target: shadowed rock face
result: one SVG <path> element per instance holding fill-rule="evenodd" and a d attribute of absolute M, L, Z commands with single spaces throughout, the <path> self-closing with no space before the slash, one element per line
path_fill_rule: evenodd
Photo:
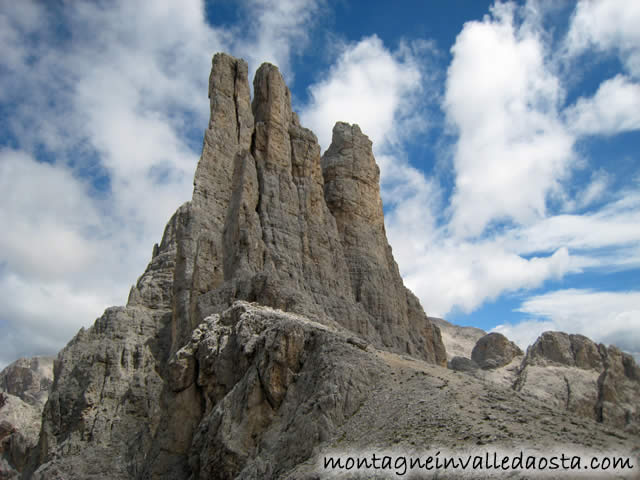
<path fill-rule="evenodd" d="M 55 384 L 45 411 L 38 448 L 30 463 L 27 476 L 44 479 L 56 477 L 99 478 L 109 471 L 109 478 L 186 478 L 206 467 L 202 462 L 233 461 L 228 471 L 241 471 L 289 393 L 297 369 L 265 354 L 266 370 L 239 344 L 233 344 L 244 352 L 227 357 L 220 352 L 197 353 L 203 346 L 192 337 L 205 320 L 228 310 L 239 299 L 303 315 L 330 328 L 351 330 L 351 345 L 373 345 L 417 357 L 434 364 L 446 365 L 446 354 L 438 329 L 429 321 L 415 296 L 404 287 L 386 237 L 378 183 L 379 175 L 369 139 L 355 126 L 339 123 L 334 130 L 333 143 L 322 159 L 315 134 L 301 126 L 291 107 L 291 95 L 275 65 L 263 64 L 256 73 L 251 101 L 246 62 L 221 53 L 213 57 L 209 88 L 211 115 L 195 176 L 192 200 L 181 206 L 168 222 L 160 244 L 154 246 L 151 262 L 130 293 L 126 307 L 109 308 L 90 329 L 83 330 L 61 351 L 55 365 Z M 257 425 L 242 427 L 242 448 L 222 431 L 217 436 L 212 433 L 227 424 L 228 415 L 218 412 L 231 401 L 256 413 Z M 240 381 L 251 406 L 227 396 Z M 225 459 L 204 455 L 199 461 L 194 449 L 222 448 Z M 242 335 L 224 334 L 215 341 L 238 342 Z M 244 377 L 260 374 L 258 384 Z M 287 343 L 300 340 L 285 335 Z M 213 437 L 202 437 L 204 427 Z"/>

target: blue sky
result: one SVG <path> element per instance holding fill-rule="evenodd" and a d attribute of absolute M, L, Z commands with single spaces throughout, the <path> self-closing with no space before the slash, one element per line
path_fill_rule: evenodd
<path fill-rule="evenodd" d="M 451 1 L 361 2 L 338 0 L 131 2 L 127 1 L 25 2 L 0 1 L 0 219 L 5 227 L 0 245 L 0 367 L 22 355 L 54 353 L 82 326 L 90 326 L 108 305 L 124 304 L 130 286 L 143 271 L 171 213 L 190 197 L 193 177 L 208 119 L 207 81 L 212 54 L 221 50 L 246 59 L 253 73 L 263 60 L 279 65 L 292 91 L 293 107 L 326 149 L 335 121 L 357 122 L 372 141 L 381 171 L 386 230 L 406 284 L 419 296 L 427 314 L 503 332 L 525 347 L 541 332 L 553 328 L 583 335 L 640 354 L 640 30 L 640 3 L 612 0 L 565 2 L 538 0 L 515 2 Z"/>

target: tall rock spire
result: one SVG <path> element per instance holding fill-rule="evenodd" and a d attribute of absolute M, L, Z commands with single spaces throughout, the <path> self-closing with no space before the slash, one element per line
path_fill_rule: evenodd
<path fill-rule="evenodd" d="M 80 332 L 59 355 L 54 390 L 45 409 L 41 438 L 33 467 L 40 465 L 41 478 L 51 478 L 73 468 L 88 478 L 93 470 L 110 471 L 111 478 L 169 478 L 186 478 L 194 467 L 188 454 L 215 402 L 202 385 L 198 374 L 212 367 L 222 392 L 237 372 L 221 372 L 184 349 L 198 343 L 202 321 L 228 309 L 238 299 L 299 314 L 340 331 L 351 331 L 368 343 L 443 365 L 447 361 L 439 330 L 431 324 L 414 295 L 404 287 L 385 235 L 378 171 L 369 140 L 356 125 L 336 124 L 332 145 L 321 160 L 320 147 L 313 132 L 301 126 L 291 107 L 291 95 L 277 67 L 264 63 L 255 74 L 253 103 L 250 99 L 246 62 L 222 53 L 214 55 L 209 85 L 211 115 L 195 176 L 192 200 L 181 206 L 171 218 L 147 268 L 129 294 L 128 306 L 108 309 L 92 328 Z M 268 402 L 269 419 L 284 393 L 279 393 Z M 109 467 L 112 458 L 119 458 L 117 470 Z M 284 367 L 275 359 L 275 373 Z"/>
<path fill-rule="evenodd" d="M 379 170 L 373 155 L 372 144 L 368 137 L 361 132 L 359 126 L 340 122 L 334 125 L 332 143 L 322 158 L 325 200 L 336 221 L 349 271 L 352 291 L 356 300 L 372 318 L 372 322 L 385 346 L 397 349 L 405 348 L 408 353 L 425 358 L 435 363 L 444 363 L 446 355 L 439 332 L 427 318 L 417 299 L 404 285 L 386 236 L 379 182 Z"/>
<path fill-rule="evenodd" d="M 224 228 L 234 188 L 234 172 L 237 162 L 250 150 L 254 121 L 252 112 L 248 79 L 248 66 L 244 60 L 234 58 L 226 54 L 219 53 L 214 56 L 209 82 L 209 95 L 211 112 L 209 125 L 205 132 L 203 150 L 195 175 L 192 201 L 186 205 L 179 226 L 178 234 L 182 240 L 178 245 L 174 285 L 173 350 L 177 349 L 189 338 L 191 330 L 202 320 L 195 312 L 198 298 L 201 294 L 218 288 L 225 280 L 225 261 Z"/>
<path fill-rule="evenodd" d="M 205 134 L 203 150 L 195 175 L 193 198 L 177 212 L 170 229 L 175 260 L 172 297 L 172 353 L 187 341 L 193 328 L 208 315 L 227 309 L 235 299 L 248 300 L 310 316 L 330 325 L 342 326 L 378 345 L 419 356 L 440 365 L 445 362 L 444 348 L 437 329 L 431 325 L 415 297 L 404 286 L 386 237 L 379 185 L 379 171 L 373 155 L 370 141 L 357 126 L 339 122 L 335 127 L 332 144 L 322 159 L 316 136 L 301 125 L 291 106 L 291 95 L 277 67 L 265 63 L 257 70 L 254 82 L 254 100 L 250 102 L 246 62 L 218 53 L 213 60 L 209 89 L 211 120 Z"/>

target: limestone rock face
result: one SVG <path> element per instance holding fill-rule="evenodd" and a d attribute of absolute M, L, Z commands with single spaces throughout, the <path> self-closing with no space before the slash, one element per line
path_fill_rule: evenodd
<path fill-rule="evenodd" d="M 640 432 L 640 369 L 631 355 L 622 352 L 615 347 L 598 344 L 581 335 L 571 335 L 561 332 L 545 332 L 529 348 L 514 385 L 515 389 L 543 400 L 559 409 L 563 409 L 632 432 Z"/>
<path fill-rule="evenodd" d="M 569 334 L 562 332 L 544 332 L 529 349 L 527 353 L 527 362 L 531 365 L 560 365 L 585 369 L 589 369 L 602 370 L 604 366 L 602 357 L 598 345 L 586 337 L 581 335 Z"/>
<path fill-rule="evenodd" d="M 471 359 L 483 369 L 495 369 L 509 364 L 515 357 L 523 355 L 522 350 L 514 343 L 510 341 L 503 335 L 496 332 L 492 332 L 479 339 L 473 349 L 471 355 Z"/>
<path fill-rule="evenodd" d="M 416 297 L 404 287 L 385 235 L 378 181 L 379 176 L 369 141 L 356 125 L 337 124 L 332 145 L 322 159 L 315 134 L 301 126 L 291 107 L 291 96 L 277 67 L 266 63 L 257 70 L 251 101 L 247 64 L 224 53 L 213 57 L 209 88 L 211 115 L 195 176 L 192 200 L 181 206 L 169 221 L 159 245 L 154 246 L 151 262 L 130 293 L 126 306 L 107 309 L 91 328 L 82 331 L 61 351 L 55 364 L 55 382 L 45 409 L 39 443 L 27 469 L 26 478 L 189 478 L 199 472 L 208 479 L 214 470 L 228 472 L 220 478 L 266 471 L 275 444 L 290 449 L 293 460 L 302 457 L 353 409 L 371 374 L 359 381 L 350 367 L 342 366 L 335 379 L 312 376 L 311 366 L 322 368 L 334 361 L 318 357 L 327 348 L 316 342 L 326 334 L 285 322 L 288 331 L 269 330 L 267 320 L 251 320 L 232 305 L 241 300 L 296 313 L 335 331 L 350 330 L 345 348 L 366 352 L 368 344 L 417 357 L 434 364 L 445 365 L 447 356 L 438 329 L 429 321 Z M 298 419 L 293 424 L 316 434 L 303 438 L 279 419 L 303 409 L 313 421 Z M 325 391 L 323 401 L 310 392 Z M 348 392 L 349 399 L 341 399 L 342 389 Z"/>
<path fill-rule="evenodd" d="M 45 357 L 21 358 L 5 368 L 0 374 L 0 479 L 18 478 L 19 473 L 24 469 L 28 453 L 37 443 L 40 429 L 42 411 L 46 402 L 53 379 L 53 358 Z"/>
<path fill-rule="evenodd" d="M 206 133 L 202 156 L 195 175 L 193 200 L 186 204 L 179 223 L 175 273 L 173 289 L 172 353 L 187 341 L 193 328 L 208 315 L 221 312 L 239 298 L 307 315 L 329 325 L 339 323 L 375 343 L 443 364 L 445 353 L 437 328 L 433 327 L 415 297 L 405 289 L 386 238 L 378 183 L 379 176 L 369 141 L 358 129 L 341 123 L 336 126 L 333 143 L 321 161 L 320 148 L 313 132 L 301 126 L 291 107 L 291 96 L 278 69 L 267 63 L 258 68 L 254 81 L 254 100 L 250 100 L 246 63 L 226 55 L 215 55 L 210 79 L 211 121 Z"/>
<path fill-rule="evenodd" d="M 475 358 L 452 359 L 467 375 L 445 369 L 447 355 L 439 328 L 426 316 L 417 298 L 404 286 L 386 238 L 377 167 L 370 142 L 357 125 L 336 124 L 331 145 L 322 158 L 315 134 L 302 126 L 291 108 L 291 95 L 276 67 L 264 63 L 256 73 L 251 101 L 247 63 L 222 53 L 213 58 L 209 87 L 211 115 L 195 176 L 192 200 L 179 207 L 170 220 L 145 272 L 131 289 L 126 307 L 109 307 L 90 329 L 82 329 L 56 357 L 54 380 L 43 414 L 38 443 L 32 450 L 19 446 L 19 455 L 10 457 L 25 479 L 205 479 L 305 478 L 300 470 L 321 448 L 347 440 L 353 447 L 394 446 L 405 439 L 438 446 L 459 446 L 458 432 L 469 431 L 474 445 L 494 439 L 510 447 L 531 439 L 529 420 L 546 442 L 583 440 L 604 448 L 611 439 L 601 422 L 624 427 L 614 446 L 631 446 L 638 421 L 638 368 L 629 356 L 579 337 L 546 337 L 531 349 L 520 370 L 516 364 L 522 352 L 499 334 L 484 335 L 471 352 L 477 331 L 470 331 L 454 354 Z M 549 401 L 564 401 L 568 407 L 552 417 L 568 434 L 546 431 Z M 551 375 L 564 380 L 541 390 L 536 382 Z M 568 411 L 589 417 L 580 426 L 566 416 Z M 0 436 L 14 436 L 13 427 L 0 422 Z M 12 402 L 12 394 L 2 394 L 0 413 Z M 33 385 L 25 375 L 12 383 Z M 45 397 L 28 389 L 30 398 L 40 401 Z M 497 412 L 500 422 L 482 423 Z M 474 361 L 494 370 L 476 370 Z"/>

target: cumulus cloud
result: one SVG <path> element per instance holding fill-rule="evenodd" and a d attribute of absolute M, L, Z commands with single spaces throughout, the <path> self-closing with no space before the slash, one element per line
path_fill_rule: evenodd
<path fill-rule="evenodd" d="M 616 292 L 585 289 L 565 289 L 527 298 L 518 310 L 529 315 L 530 319 L 515 325 L 508 324 L 500 325 L 495 329 L 518 342 L 523 347 L 527 347 L 541 332 L 549 330 L 557 330 L 585 335 L 597 342 L 614 345 L 633 354 L 640 360 L 640 291 L 633 290 Z"/>
<path fill-rule="evenodd" d="M 482 21 L 466 23 L 452 50 L 453 59 L 448 71 L 442 106 L 457 137 L 453 152 L 455 186 L 448 217 L 441 214 L 444 205 L 442 188 L 431 179 L 412 180 L 419 188 L 414 188 L 408 196 L 396 195 L 386 221 L 388 234 L 406 283 L 419 297 L 430 315 L 443 315 L 456 308 L 468 313 L 502 294 L 541 286 L 546 280 L 560 277 L 579 268 L 561 241 L 528 258 L 523 256 L 523 244 L 508 241 L 509 234 L 546 217 L 546 196 L 555 188 L 573 157 L 572 150 L 573 140 L 561 124 L 557 106 L 563 94 L 559 81 L 545 61 L 545 44 L 531 22 L 518 24 L 515 19 L 515 7 L 510 4 L 499 4 Z M 520 228 L 500 228 L 488 235 L 481 235 L 489 226 L 505 219 L 521 223 Z"/>
<path fill-rule="evenodd" d="M 557 110 L 563 91 L 558 79 L 547 63 L 544 43 L 538 31 L 527 23 L 517 24 L 514 19 L 514 5 L 497 3 L 492 9 L 492 15 L 479 22 L 470 22 L 465 25 L 452 49 L 453 59 L 448 71 L 444 107 L 447 117 L 459 135 L 454 154 L 454 166 L 456 175 L 455 192 L 452 199 L 452 230 L 459 236 L 479 236 L 492 221 L 510 221 L 526 223 L 545 216 L 547 195 L 560 187 L 558 183 L 566 173 L 573 157 L 573 140 L 560 121 Z"/>

